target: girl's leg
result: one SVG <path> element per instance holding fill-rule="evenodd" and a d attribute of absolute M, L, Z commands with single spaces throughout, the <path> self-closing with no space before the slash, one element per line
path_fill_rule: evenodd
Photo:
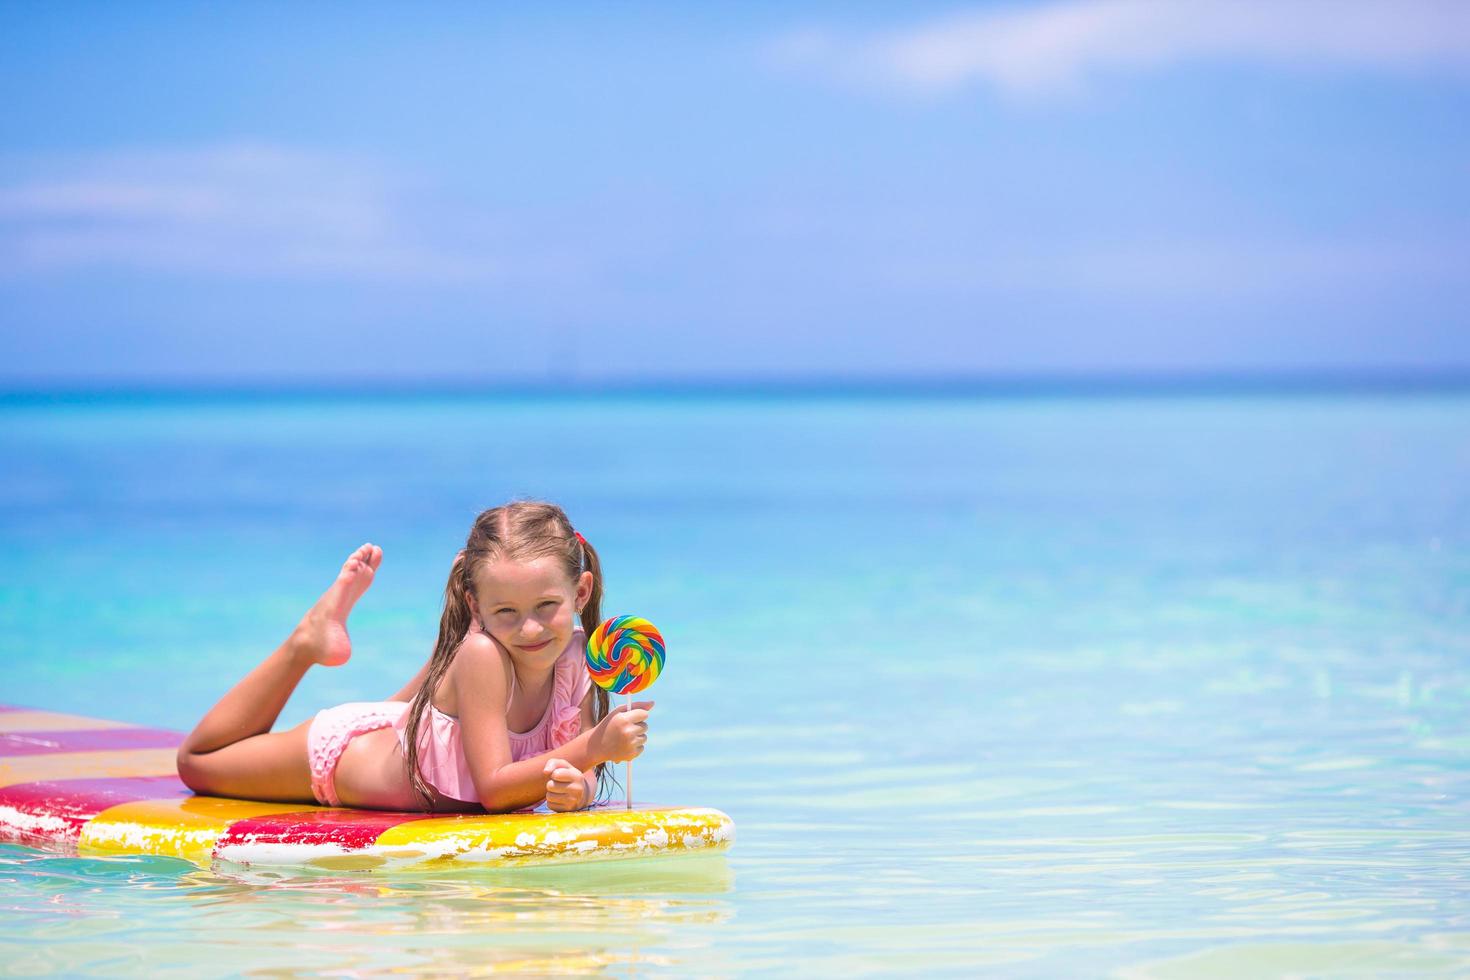
<path fill-rule="evenodd" d="M 309 720 L 289 730 L 254 735 L 207 753 L 187 755 L 181 750 L 177 761 L 181 780 L 198 794 L 268 801 L 315 803 L 308 760 L 307 735 L 310 724 Z"/>
<path fill-rule="evenodd" d="M 196 792 L 276 798 L 273 794 L 260 795 L 260 790 L 280 785 L 282 790 L 306 788 L 306 799 L 311 799 L 305 742 L 306 722 L 287 732 L 267 734 L 302 676 L 314 662 L 334 666 L 346 662 L 352 650 L 345 623 L 353 605 L 369 587 L 383 555 L 380 547 L 364 545 L 349 557 L 335 582 L 308 612 L 285 642 L 224 696 L 185 739 L 178 752 L 179 777 Z"/>

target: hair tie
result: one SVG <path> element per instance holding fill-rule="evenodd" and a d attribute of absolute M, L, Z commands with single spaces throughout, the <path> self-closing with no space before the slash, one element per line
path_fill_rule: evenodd
<path fill-rule="evenodd" d="M 581 533 L 574 530 L 574 534 L 579 542 L 585 547 L 587 543 L 585 539 Z"/>

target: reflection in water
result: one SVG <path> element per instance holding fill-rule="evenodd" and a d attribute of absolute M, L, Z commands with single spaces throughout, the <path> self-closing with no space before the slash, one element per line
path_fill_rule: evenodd
<path fill-rule="evenodd" d="M 383 876 L 200 869 L 172 858 L 69 858 L 16 846 L 0 847 L 0 886 L 14 899 L 17 888 L 49 895 L 43 906 L 16 907 L 7 901 L 7 939 L 23 933 L 22 952 L 7 965 L 6 973 L 97 971 L 120 975 L 213 961 L 228 973 L 232 947 L 247 947 L 251 971 L 293 976 L 328 969 L 367 973 L 399 970 L 468 973 L 587 973 L 618 966 L 690 967 L 671 953 L 680 930 L 717 926 L 732 916 L 723 896 L 733 881 L 723 856 L 599 866 Z M 195 953 L 175 956 L 174 947 L 187 941 Z"/>

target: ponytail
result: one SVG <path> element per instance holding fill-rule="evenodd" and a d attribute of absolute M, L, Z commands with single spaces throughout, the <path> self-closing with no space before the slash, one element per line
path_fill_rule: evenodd
<path fill-rule="evenodd" d="M 428 811 L 433 812 L 433 794 L 420 772 L 418 736 L 424 713 L 448 668 L 459 645 L 470 628 L 472 617 L 468 599 L 468 578 L 465 551 L 457 553 L 451 568 L 444 592 L 444 603 L 439 632 L 426 677 L 409 708 L 405 739 L 406 763 L 412 787 Z"/>
<path fill-rule="evenodd" d="M 589 639 L 601 623 L 601 603 L 603 595 L 603 581 L 599 558 L 594 548 L 578 532 L 573 539 L 573 548 L 580 548 L 581 570 L 592 572 L 592 587 L 590 597 L 581 612 L 581 620 L 585 636 Z M 612 788 L 617 783 L 612 770 L 606 763 L 599 763 L 596 768 L 598 790 L 597 802 L 610 797 Z M 593 684 L 594 696 L 592 722 L 595 727 L 610 712 L 610 700 L 608 692 L 600 686 Z"/>

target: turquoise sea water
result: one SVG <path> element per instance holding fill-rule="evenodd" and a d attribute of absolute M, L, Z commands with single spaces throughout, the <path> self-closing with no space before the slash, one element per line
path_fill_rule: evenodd
<path fill-rule="evenodd" d="M 427 656 L 448 563 L 478 509 L 524 494 L 558 500 L 605 558 L 608 614 L 638 613 L 664 629 L 670 655 L 635 784 L 640 800 L 716 806 L 735 818 L 739 837 L 727 858 L 664 866 L 629 863 L 538 875 L 339 876 L 215 873 L 160 859 L 85 860 L 0 844 L 0 973 L 361 975 L 399 970 L 657 975 L 975 973 L 1015 976 L 1465 975 L 1470 959 L 1470 397 L 1452 394 L 926 397 L 145 397 L 0 401 L 0 701 L 184 729 L 276 644 L 353 547 L 369 539 L 385 547 L 384 568 L 351 623 L 357 651 L 348 666 L 309 674 L 280 719 L 290 726 L 326 704 L 390 696 Z"/>

